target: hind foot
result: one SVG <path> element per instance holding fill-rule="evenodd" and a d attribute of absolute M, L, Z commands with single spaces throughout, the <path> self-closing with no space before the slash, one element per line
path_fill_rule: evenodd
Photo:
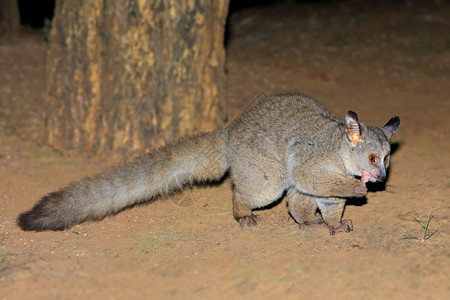
<path fill-rule="evenodd" d="M 248 227 L 258 226 L 259 225 L 258 222 L 263 220 L 263 218 L 262 217 L 257 215 L 251 214 L 252 215 L 239 217 L 238 216 L 237 220 L 239 223 L 241 228 Z"/>

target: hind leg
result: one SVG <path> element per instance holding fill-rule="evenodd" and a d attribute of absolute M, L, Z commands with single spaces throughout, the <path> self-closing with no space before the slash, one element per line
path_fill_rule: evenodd
<path fill-rule="evenodd" d="M 240 193 L 235 190 L 233 192 L 233 216 L 237 220 L 241 227 L 252 227 L 258 225 L 258 221 L 263 219 L 260 216 L 253 214 L 251 205 L 244 199 Z"/>
<path fill-rule="evenodd" d="M 236 162 L 231 166 L 232 170 L 231 175 L 233 182 L 233 216 L 239 223 L 241 227 L 250 227 L 258 225 L 258 221 L 262 220 L 262 218 L 252 213 L 252 210 L 265 207 L 278 199 L 283 195 L 284 189 L 282 180 L 281 171 L 277 171 L 277 165 L 267 166 L 268 160 L 265 161 L 268 171 L 261 171 L 257 164 L 259 162 L 252 160 L 251 164 L 247 161 Z"/>
<path fill-rule="evenodd" d="M 297 222 L 302 229 L 309 227 L 320 226 L 326 226 L 325 222 L 321 216 L 318 212 L 318 207 L 314 198 L 310 196 L 297 192 L 296 190 L 290 189 L 287 193 L 287 204 L 289 213 L 293 219 Z"/>

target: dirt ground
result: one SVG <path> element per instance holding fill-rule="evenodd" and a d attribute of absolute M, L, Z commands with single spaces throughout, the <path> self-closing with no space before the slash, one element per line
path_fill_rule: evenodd
<path fill-rule="evenodd" d="M 449 220 L 450 170 L 450 6 L 442 1 L 427 1 L 426 5 L 405 1 L 367 1 L 367 7 L 355 10 L 350 2 L 250 8 L 235 12 L 230 19 L 230 34 L 227 47 L 227 92 L 224 105 L 231 120 L 250 103 L 270 93 L 299 91 L 315 97 L 340 118 L 350 109 L 356 111 L 364 124 L 382 126 L 394 115 L 400 115 L 402 125 L 391 141 L 395 144 L 389 179 L 384 190 L 373 186 L 366 199 L 349 201 L 343 217 L 353 220 L 354 232 L 330 236 L 327 230 L 320 228 L 301 230 L 288 216 L 284 200 L 273 208 L 257 212 L 266 220 L 258 227 L 242 230 L 233 218 L 231 211 L 231 185 L 228 179 L 217 185 L 187 189 L 181 193 L 132 208 L 98 222 L 88 222 L 62 232 L 24 233 L 15 224 L 16 215 L 30 208 L 41 196 L 69 182 L 100 171 L 121 160 L 115 157 L 64 156 L 16 137 L 24 134 L 38 118 L 36 111 L 45 95 L 45 44 L 42 32 L 25 32 L 17 42 L 0 44 L 0 272 L 0 298 L 5 299 L 69 299 L 82 297 L 92 299 L 217 299 L 225 298 L 242 299 L 450 299 L 450 224 Z M 422 242 L 424 232 L 415 213 L 425 221 L 431 211 L 432 217 L 427 233 L 436 233 Z M 19 118 L 12 113 L 12 105 L 23 107 Z"/>

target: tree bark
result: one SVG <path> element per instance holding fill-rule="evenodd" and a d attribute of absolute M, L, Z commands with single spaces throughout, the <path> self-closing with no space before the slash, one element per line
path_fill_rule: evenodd
<path fill-rule="evenodd" d="M 106 150 L 134 152 L 160 145 L 165 141 L 196 132 L 214 129 L 220 121 L 219 99 L 223 95 L 224 77 L 224 28 L 229 0 L 208 1 L 120 0 L 86 1 L 66 0 L 57 2 L 51 31 L 47 65 L 47 94 L 45 118 L 46 133 L 44 140 L 53 147 L 61 151 L 78 149 L 89 152 L 101 152 Z"/>
<path fill-rule="evenodd" d="M 20 18 L 17 0 L 0 0 L 0 39 L 10 40 L 14 39 L 18 35 L 20 27 Z"/>

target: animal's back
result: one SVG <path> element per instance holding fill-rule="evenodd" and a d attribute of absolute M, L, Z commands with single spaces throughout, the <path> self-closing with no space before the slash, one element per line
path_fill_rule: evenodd
<path fill-rule="evenodd" d="M 291 143 L 295 140 L 302 142 L 313 139 L 319 144 L 322 139 L 325 145 L 328 138 L 327 131 L 336 132 L 341 127 L 342 121 L 330 113 L 321 105 L 317 101 L 302 94 L 283 94 L 272 96 L 258 103 L 253 107 L 241 115 L 229 128 L 230 146 L 233 152 L 239 154 L 243 152 L 250 152 L 247 154 L 269 156 L 284 161 L 285 152 Z M 231 161 L 233 157 L 233 153 L 231 153 Z"/>

